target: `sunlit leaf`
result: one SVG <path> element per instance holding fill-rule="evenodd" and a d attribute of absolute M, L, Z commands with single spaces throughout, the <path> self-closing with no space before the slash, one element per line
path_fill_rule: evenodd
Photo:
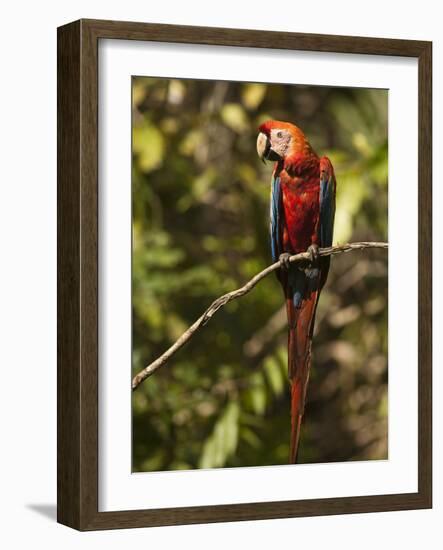
<path fill-rule="evenodd" d="M 133 134 L 133 149 L 137 156 L 137 161 L 141 171 L 147 173 L 159 168 L 162 163 L 165 147 L 163 135 L 155 126 L 146 121 L 143 125 L 134 127 Z"/>
<path fill-rule="evenodd" d="M 222 414 L 217 421 L 211 434 L 204 444 L 199 464 L 199 468 L 211 468 L 223 466 L 228 458 L 234 453 L 237 447 L 239 428 L 238 424 L 239 418 L 239 406 L 237 401 L 231 401 L 227 405 Z"/>
<path fill-rule="evenodd" d="M 275 396 L 277 396 L 281 394 L 283 390 L 285 382 L 282 375 L 282 371 L 275 357 L 269 357 L 265 359 L 263 368 L 268 382 Z"/>
<path fill-rule="evenodd" d="M 249 398 L 252 409 L 255 413 L 259 415 L 263 415 L 265 411 L 266 407 L 266 390 L 264 378 L 262 372 L 258 372 L 250 377 L 250 386 L 247 393 Z"/>
<path fill-rule="evenodd" d="M 245 106 L 250 110 L 255 109 L 260 105 L 263 100 L 265 96 L 267 87 L 266 84 L 254 83 L 246 84 L 242 87 L 242 99 Z"/>
<path fill-rule="evenodd" d="M 233 129 L 236 132 L 240 133 L 246 130 L 249 126 L 248 118 L 243 108 L 238 104 L 232 103 L 224 105 L 221 111 L 221 116 L 226 125 Z"/>

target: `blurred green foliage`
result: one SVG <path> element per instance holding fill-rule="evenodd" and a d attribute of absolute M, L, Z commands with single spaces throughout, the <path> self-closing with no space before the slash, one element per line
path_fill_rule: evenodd
<path fill-rule="evenodd" d="M 255 146 L 258 124 L 269 118 L 291 121 L 301 127 L 318 153 L 330 156 L 337 175 L 337 208 L 334 241 L 387 240 L 388 174 L 387 124 L 387 90 L 377 90 L 143 78 L 133 78 L 133 370 L 134 374 L 168 348 L 216 297 L 239 286 L 270 263 L 268 217 L 271 164 L 264 166 L 257 157 Z M 133 470 L 138 471 L 283 464 L 288 461 L 290 428 L 285 319 L 282 292 L 275 277 L 270 276 L 245 297 L 221 310 L 170 362 L 141 385 L 133 395 Z M 387 253 L 378 249 L 342 255 L 333 259 L 329 279 L 320 299 L 313 349 L 313 362 L 299 456 L 300 463 L 387 458 Z"/>

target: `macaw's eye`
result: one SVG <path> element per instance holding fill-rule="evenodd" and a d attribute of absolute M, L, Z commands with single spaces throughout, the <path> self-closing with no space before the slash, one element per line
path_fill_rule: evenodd
<path fill-rule="evenodd" d="M 278 131 L 277 133 L 277 137 L 280 138 L 284 137 L 283 136 L 283 132 L 282 131 Z"/>

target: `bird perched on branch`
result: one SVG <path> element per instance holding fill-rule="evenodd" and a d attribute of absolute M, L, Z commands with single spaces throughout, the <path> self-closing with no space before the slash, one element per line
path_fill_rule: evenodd
<path fill-rule="evenodd" d="M 277 274 L 285 295 L 288 323 L 288 373 L 291 385 L 291 430 L 290 463 L 296 463 L 301 424 L 304 411 L 311 359 L 311 346 L 316 310 L 320 293 L 327 279 L 331 257 L 319 257 L 318 248 L 331 246 L 333 234 L 336 182 L 332 164 L 327 157 L 319 158 L 300 129 L 291 123 L 270 120 L 260 125 L 257 141 L 257 152 L 261 159 L 275 162 L 271 185 L 270 224 L 272 260 L 281 262 L 281 268 Z M 304 263 L 289 263 L 289 256 L 306 251 L 310 253 L 311 259 Z"/>

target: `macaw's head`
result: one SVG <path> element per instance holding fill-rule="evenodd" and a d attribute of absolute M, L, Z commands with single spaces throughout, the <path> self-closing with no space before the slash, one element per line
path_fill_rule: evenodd
<path fill-rule="evenodd" d="M 259 127 L 259 133 L 257 139 L 257 152 L 262 161 L 268 160 L 275 161 L 283 160 L 289 156 L 309 150 L 310 147 L 302 131 L 296 126 L 290 123 L 272 120 L 268 120 Z"/>

